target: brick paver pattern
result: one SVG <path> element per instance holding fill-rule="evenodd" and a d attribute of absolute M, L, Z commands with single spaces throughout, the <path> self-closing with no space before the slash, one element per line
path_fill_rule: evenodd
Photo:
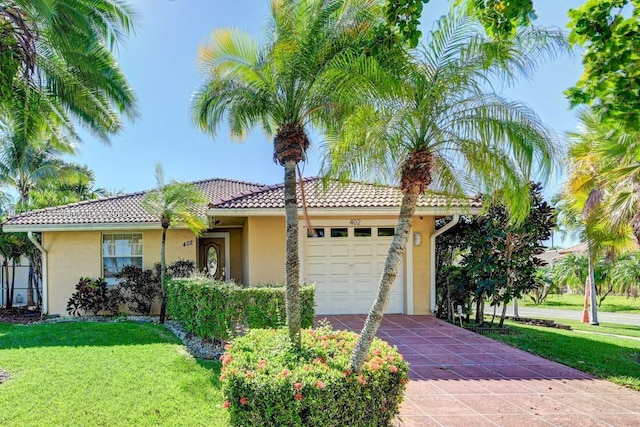
<path fill-rule="evenodd" d="M 569 367 L 536 356 L 450 324 L 430 316 L 386 315 L 377 335 L 398 348 L 410 365 L 410 379 L 397 426 L 462 426 L 467 427 L 500 426 L 532 427 L 537 426 L 595 426 L 640 427 L 640 393 L 594 377 Z M 361 330 L 366 315 L 347 316 L 321 316 L 329 321 L 335 329 Z"/>

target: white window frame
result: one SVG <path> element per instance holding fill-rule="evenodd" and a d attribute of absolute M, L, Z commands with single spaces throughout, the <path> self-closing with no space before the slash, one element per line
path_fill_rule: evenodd
<path fill-rule="evenodd" d="M 104 278 L 108 285 L 113 285 L 117 284 L 117 278 L 107 278 L 105 272 L 105 267 L 104 262 L 105 258 L 140 258 L 142 268 L 144 268 L 144 248 L 145 242 L 144 237 L 144 233 L 140 232 L 132 232 L 125 231 L 119 232 L 102 233 L 101 240 L 101 269 L 102 277 Z M 111 255 L 105 254 L 104 250 L 105 240 L 105 236 L 112 236 L 114 235 L 130 235 L 130 241 L 133 236 L 138 235 L 140 236 L 140 242 L 142 246 L 142 255 Z M 130 263 L 125 265 L 131 265 Z"/>

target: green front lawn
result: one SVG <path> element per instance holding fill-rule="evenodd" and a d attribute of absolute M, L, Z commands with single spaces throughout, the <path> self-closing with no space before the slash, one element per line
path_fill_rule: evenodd
<path fill-rule="evenodd" d="M 529 352 L 611 381 L 640 391 L 640 340 L 629 338 L 624 338 L 542 327 L 525 325 L 511 321 L 504 322 L 514 331 L 510 334 L 488 334 L 492 338 Z M 637 336 L 637 328 L 623 325 L 610 325 L 606 328 L 600 327 L 589 327 L 585 325 L 584 330 L 621 335 Z M 636 328 L 627 334 L 629 328 Z"/>
<path fill-rule="evenodd" d="M 544 302 L 539 305 L 535 305 L 528 296 L 519 300 L 519 306 L 552 308 L 574 310 L 582 310 L 584 306 L 584 295 L 576 294 L 550 294 Z M 640 298 L 631 298 L 624 296 L 608 295 L 598 310 L 604 312 L 635 313 L 640 313 Z"/>
<path fill-rule="evenodd" d="M 35 325 L 22 325 L 0 324 L 0 368 L 11 373 L 12 379 L 0 385 L 0 426 L 142 426 L 153 425 L 228 426 L 228 414 L 220 407 L 223 400 L 219 385 L 220 362 L 201 362 L 190 357 L 175 336 L 161 326 L 126 322 L 118 323 L 79 322 Z"/>

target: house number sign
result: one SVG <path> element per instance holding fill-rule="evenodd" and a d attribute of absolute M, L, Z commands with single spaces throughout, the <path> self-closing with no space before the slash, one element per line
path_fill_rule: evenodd
<path fill-rule="evenodd" d="M 183 247 L 192 246 L 193 244 L 193 240 L 188 240 L 183 243 Z"/>
<path fill-rule="evenodd" d="M 352 225 L 357 226 L 361 224 L 361 219 L 352 219 L 349 221 L 350 225 Z"/>

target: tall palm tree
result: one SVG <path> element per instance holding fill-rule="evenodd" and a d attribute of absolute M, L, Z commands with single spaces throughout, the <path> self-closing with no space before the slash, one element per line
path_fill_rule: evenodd
<path fill-rule="evenodd" d="M 156 166 L 156 176 L 157 188 L 153 191 L 147 193 L 143 201 L 143 205 L 146 211 L 160 220 L 162 229 L 161 252 L 161 279 L 162 297 L 160 315 L 160 323 L 164 323 L 166 314 L 166 260 L 165 256 L 166 234 L 169 227 L 184 223 L 197 237 L 206 227 L 206 223 L 196 213 L 198 206 L 207 202 L 206 198 L 197 187 L 190 183 L 173 182 L 165 183 L 164 172 L 162 166 L 159 162 Z"/>
<path fill-rule="evenodd" d="M 37 209 L 60 205 L 112 196 L 112 192 L 104 188 L 96 186 L 96 180 L 94 172 L 85 165 L 80 165 L 73 163 L 64 163 L 61 170 L 62 174 L 43 179 L 34 188 L 30 193 L 30 197 L 28 209 Z"/>
<path fill-rule="evenodd" d="M 241 141 L 255 125 L 261 125 L 266 134 L 273 138 L 274 160 L 284 167 L 284 192 L 286 215 L 286 310 L 290 338 L 295 345 L 300 345 L 300 310 L 298 242 L 298 220 L 296 190 L 296 166 L 306 158 L 311 127 L 321 132 L 334 121 L 336 115 L 345 105 L 341 90 L 337 90 L 345 81 L 336 78 L 349 60 L 371 42 L 374 27 L 382 23 L 381 2 L 377 0 L 284 0 L 271 2 L 271 20 L 266 44 L 261 45 L 250 36 L 235 29 L 218 29 L 212 34 L 210 42 L 201 48 L 199 58 L 202 67 L 207 76 L 205 84 L 195 92 L 192 102 L 193 117 L 200 128 L 215 136 L 217 128 L 226 116 L 231 137 Z"/>
<path fill-rule="evenodd" d="M 640 131 L 632 131 L 626 130 L 621 126 L 615 129 L 610 122 L 602 123 L 599 119 L 591 114 L 592 128 L 597 128 L 600 138 L 595 148 L 603 159 L 601 171 L 603 181 L 607 184 L 609 196 L 603 205 L 604 210 L 616 227 L 631 225 L 636 240 L 640 245 Z"/>
<path fill-rule="evenodd" d="M 580 114 L 581 129 L 577 132 L 568 133 L 570 144 L 567 156 L 568 179 L 562 189 L 556 207 L 560 215 L 560 222 L 577 228 L 587 244 L 588 274 L 585 286 L 585 304 L 583 321 L 598 325 L 597 310 L 597 293 L 595 269 L 597 258 L 606 252 L 611 260 L 618 251 L 629 244 L 630 230 L 622 226 L 614 227 L 611 221 L 611 216 L 605 213 L 604 207 L 610 195 L 610 186 L 602 170 L 610 170 L 616 167 L 618 160 L 612 157 L 603 156 L 601 147 L 611 136 L 611 130 L 601 123 L 598 117 L 588 110 L 583 110 Z"/>
<path fill-rule="evenodd" d="M 489 42 L 479 25 L 458 9 L 452 8 L 449 14 L 438 21 L 435 30 L 427 36 L 425 44 L 416 52 L 412 68 L 407 75 L 401 76 L 402 92 L 395 96 L 363 100 L 361 108 L 345 122 L 342 129 L 329 144 L 325 170 L 328 174 L 345 178 L 358 175 L 398 182 L 403 196 L 396 230 L 380 281 L 377 296 L 368 316 L 351 361 L 354 371 L 360 370 L 380 323 L 405 250 L 418 196 L 431 186 L 457 197 L 464 196 L 470 189 L 490 191 L 500 190 L 514 217 L 522 218 L 528 213 L 530 172 L 537 165 L 542 176 L 548 176 L 558 155 L 553 132 L 543 125 L 535 114 L 524 105 L 503 99 L 489 85 L 493 76 L 508 82 L 515 81 L 517 70 L 527 75 L 544 56 L 567 46 L 562 35 L 531 28 L 514 39 Z"/>
<path fill-rule="evenodd" d="M 50 133 L 51 127 L 41 116 L 34 115 L 31 120 L 26 121 L 26 126 L 19 125 L 14 128 L 14 121 L 10 122 L 0 134 L 0 185 L 12 188 L 18 192 L 19 200 L 16 206 L 16 211 L 22 211 L 28 209 L 31 191 L 47 179 L 58 179 L 70 172 L 70 166 L 61 158 L 66 154 L 74 154 L 73 144 L 55 133 Z"/>
<path fill-rule="evenodd" d="M 0 0 L 0 6 L 0 95 L 0 120 L 5 120 L 5 110 L 17 101 L 25 107 L 29 104 L 34 92 L 38 93 L 44 105 L 38 110 L 61 117 L 65 123 L 73 129 L 73 122 L 67 119 L 71 117 L 87 128 L 96 136 L 104 141 L 123 127 L 118 114 L 123 113 L 135 117 L 135 98 L 111 50 L 124 40 L 133 30 L 134 13 L 123 0 Z"/>

